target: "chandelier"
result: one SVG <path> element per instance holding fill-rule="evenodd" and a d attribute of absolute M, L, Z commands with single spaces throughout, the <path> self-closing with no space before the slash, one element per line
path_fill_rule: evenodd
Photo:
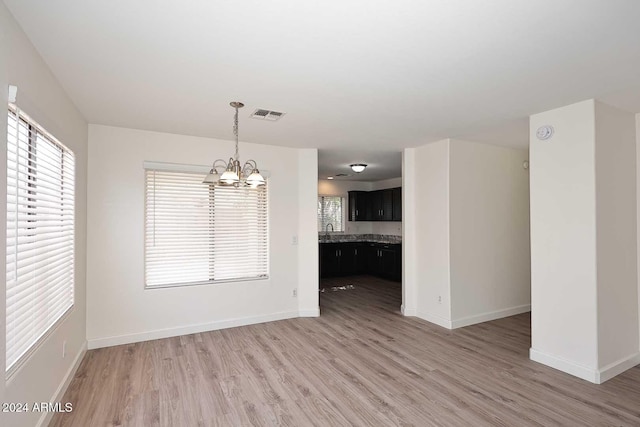
<path fill-rule="evenodd" d="M 245 105 L 240 102 L 231 102 L 230 104 L 235 110 L 233 131 L 235 136 L 235 156 L 231 158 L 226 162 L 221 159 L 215 160 L 209 173 L 202 182 L 206 184 L 211 184 L 215 186 L 233 186 L 237 187 L 242 186 L 257 187 L 265 184 L 265 180 L 258 169 L 257 164 L 254 160 L 249 159 L 242 166 L 239 158 L 238 115 L 238 110 Z"/>

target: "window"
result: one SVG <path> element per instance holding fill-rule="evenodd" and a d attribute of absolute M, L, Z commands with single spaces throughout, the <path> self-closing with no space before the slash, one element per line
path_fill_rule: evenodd
<path fill-rule="evenodd" d="M 201 183 L 207 173 L 184 172 L 176 170 L 168 170 L 156 164 L 146 169 L 145 225 L 145 287 L 150 288 L 199 284 L 229 281 L 262 279 L 268 277 L 268 244 L 267 185 L 256 188 L 244 187 L 216 187 Z"/>
<path fill-rule="evenodd" d="M 318 196 L 318 229 L 323 232 L 327 230 L 327 229 L 335 231 L 344 231 L 343 224 L 343 198 L 336 196 Z"/>
<path fill-rule="evenodd" d="M 74 304 L 74 223 L 75 161 L 74 154 L 27 116 L 10 104 L 8 116 L 7 155 L 7 182 L 6 331 L 6 370 L 10 375 Z"/>

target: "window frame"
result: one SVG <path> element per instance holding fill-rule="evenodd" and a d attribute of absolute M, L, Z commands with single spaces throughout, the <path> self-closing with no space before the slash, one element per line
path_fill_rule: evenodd
<path fill-rule="evenodd" d="M 27 186 L 34 189 L 26 192 L 34 197 L 27 200 L 35 203 L 27 209 L 37 209 L 36 202 L 51 190 L 46 188 L 46 180 L 44 190 L 39 188 L 36 180 L 38 168 L 47 169 L 46 159 L 39 166 L 37 160 L 38 144 L 46 144 L 59 151 L 60 157 L 55 164 L 59 164 L 59 173 L 56 177 L 61 186 L 59 190 L 61 197 L 70 190 L 71 201 L 60 201 L 60 215 L 71 214 L 70 222 L 71 228 L 67 231 L 60 231 L 59 238 L 65 238 L 70 246 L 64 250 L 69 251 L 68 260 L 71 264 L 67 269 L 68 278 L 59 289 L 50 282 L 45 280 L 44 285 L 35 289 L 48 291 L 57 290 L 52 301 L 62 297 L 61 311 L 50 324 L 44 326 L 42 331 L 37 328 L 32 328 L 35 339 L 29 339 L 28 345 L 9 366 L 9 308 L 8 277 L 9 271 L 7 267 L 5 279 L 7 285 L 5 297 L 5 378 L 9 380 L 28 362 L 33 355 L 75 310 L 76 304 L 76 262 L 77 258 L 76 211 L 77 190 L 75 152 L 64 144 L 28 115 L 18 108 L 15 104 L 9 103 L 7 113 L 7 164 L 6 173 L 8 179 L 10 171 L 9 164 L 15 162 L 16 171 L 14 177 L 16 189 L 20 182 L 26 182 Z M 25 166 L 28 171 L 27 179 L 18 178 L 20 166 L 19 160 L 10 160 L 9 145 L 10 120 L 15 120 L 16 126 L 15 145 L 17 157 L 21 144 L 19 133 L 21 128 L 28 132 L 27 137 L 28 162 Z M 9 254 L 9 247 L 14 255 L 13 263 L 17 263 L 20 252 L 24 253 L 26 249 L 19 250 L 25 243 L 21 243 L 16 235 L 14 243 L 9 245 L 8 231 L 10 225 L 22 229 L 38 229 L 34 227 L 19 227 L 19 220 L 17 215 L 9 224 L 9 215 L 5 219 L 5 228 L 7 235 L 5 242 L 5 253 Z M 35 314 L 29 315 L 42 319 L 48 319 L 47 313 L 54 307 L 46 299 L 40 306 L 34 305 Z M 12 192 L 7 179 L 7 196 L 4 202 L 7 210 L 11 209 L 18 215 L 19 193 L 15 194 L 16 201 L 10 204 L 9 196 Z M 32 222 L 39 221 L 37 211 L 26 215 L 37 215 Z M 65 165 L 67 157 L 72 161 L 71 165 Z M 11 281 L 21 281 L 19 275 Z M 52 213 L 39 213 L 46 217 Z M 8 256 L 4 264 L 9 263 Z M 35 231 L 32 236 L 39 236 Z"/>
<path fill-rule="evenodd" d="M 265 273 L 257 276 L 216 279 L 181 282 L 174 282 L 162 284 L 155 284 L 149 285 L 147 278 L 148 273 L 147 268 L 148 254 L 147 247 L 147 204 L 148 196 L 147 173 L 153 171 L 186 174 L 191 174 L 198 177 L 199 181 L 202 181 L 208 173 L 210 168 L 206 166 L 168 163 L 161 162 L 145 161 L 143 166 L 145 175 L 143 221 L 144 225 L 143 230 L 143 243 L 144 275 L 143 286 L 144 290 L 151 290 L 171 288 L 210 285 L 217 285 L 236 282 L 250 282 L 268 280 L 270 279 L 270 254 L 271 250 L 270 227 L 270 203 L 269 179 L 266 180 L 264 197 L 265 237 L 264 249 L 266 253 L 264 260 L 265 266 Z M 208 198 L 210 204 L 213 199 L 213 185 L 209 183 Z M 212 254 L 209 250 L 209 275 L 211 276 L 213 269 L 211 263 Z M 208 185 L 203 183 L 204 186 Z"/>
<path fill-rule="evenodd" d="M 329 198 L 340 198 L 340 206 L 341 230 L 333 230 L 332 233 L 342 233 L 346 232 L 346 207 L 345 209 L 346 202 L 346 198 L 340 195 L 330 194 L 318 194 L 318 201 L 320 204 L 320 199 Z M 325 227 L 318 230 L 321 233 L 326 233 Z M 319 214 L 317 214 L 316 222 L 320 222 Z"/>

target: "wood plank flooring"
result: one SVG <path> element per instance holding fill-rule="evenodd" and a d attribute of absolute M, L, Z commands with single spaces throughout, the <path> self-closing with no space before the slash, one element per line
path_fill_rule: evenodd
<path fill-rule="evenodd" d="M 54 416 L 52 426 L 349 426 L 640 426 L 640 367 L 636 367 L 600 386 L 595 385 L 528 360 L 530 317 L 526 314 L 450 331 L 420 320 L 400 316 L 400 284 L 366 276 L 324 281 L 326 287 L 353 284 L 355 289 L 321 293 L 321 317 L 288 320 L 88 351 L 62 402 L 73 402 L 74 412 Z"/>

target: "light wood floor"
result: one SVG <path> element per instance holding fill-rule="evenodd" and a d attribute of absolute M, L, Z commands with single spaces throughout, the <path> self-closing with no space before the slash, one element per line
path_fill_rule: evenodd
<path fill-rule="evenodd" d="M 602 385 L 597 386 L 528 360 L 530 320 L 527 314 L 451 331 L 417 319 L 399 316 L 400 284 L 365 276 L 325 282 L 329 286 L 353 284 L 356 289 L 321 293 L 321 317 L 288 320 L 89 351 L 62 402 L 73 402 L 73 413 L 56 415 L 51 425 L 95 426 L 116 425 L 149 426 L 277 426 L 407 425 L 424 426 L 640 426 L 640 367 L 636 367 Z"/>

